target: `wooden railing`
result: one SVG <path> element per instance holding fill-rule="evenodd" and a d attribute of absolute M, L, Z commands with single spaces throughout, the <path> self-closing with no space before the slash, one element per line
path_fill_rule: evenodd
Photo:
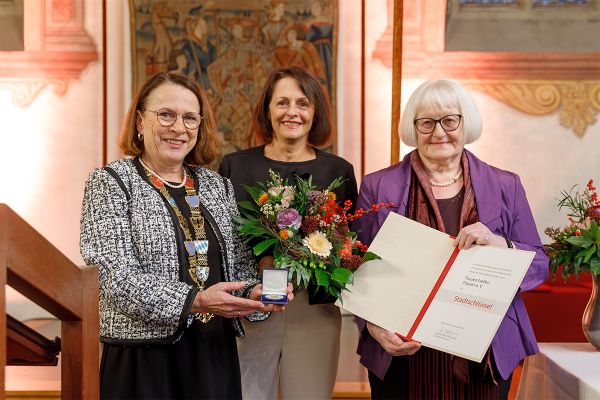
<path fill-rule="evenodd" d="M 62 344 L 61 365 L 61 395 L 63 399 L 94 399 L 99 397 L 99 350 L 98 271 L 96 267 L 79 268 L 5 204 L 0 204 L 0 398 L 4 398 L 5 392 L 6 341 L 6 319 L 5 286 L 7 284 L 61 320 L 61 340 Z"/>

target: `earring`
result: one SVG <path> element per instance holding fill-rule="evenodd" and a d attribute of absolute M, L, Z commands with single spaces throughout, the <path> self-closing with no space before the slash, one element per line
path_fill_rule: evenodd
<path fill-rule="evenodd" d="M 143 135 L 142 135 L 139 133 L 138 132 L 137 137 L 140 142 L 143 142 Z"/>

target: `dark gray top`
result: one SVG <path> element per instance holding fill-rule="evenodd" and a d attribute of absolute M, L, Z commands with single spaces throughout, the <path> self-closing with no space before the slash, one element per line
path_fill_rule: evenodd
<path fill-rule="evenodd" d="M 219 167 L 219 173 L 223 176 L 229 178 L 233 184 L 236 200 L 252 200 L 250 195 L 244 190 L 243 185 L 254 185 L 258 182 L 266 183 L 269 179 L 268 169 L 278 172 L 283 179 L 288 179 L 289 183 L 293 184 L 295 175 L 304 177 L 312 174 L 313 183 L 320 189 L 325 189 L 335 178 L 342 177 L 345 181 L 335 192 L 339 204 L 343 204 L 344 200 L 351 200 L 354 205 L 358 194 L 356 180 L 352 165 L 342 158 L 315 148 L 316 159 L 300 162 L 284 162 L 270 159 L 264 156 L 264 145 L 225 155 Z"/>

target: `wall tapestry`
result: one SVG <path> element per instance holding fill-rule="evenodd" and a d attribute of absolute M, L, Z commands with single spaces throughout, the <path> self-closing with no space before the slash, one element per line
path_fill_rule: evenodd
<path fill-rule="evenodd" d="M 336 55 L 337 31 L 337 0 L 183 0 L 177 1 L 129 0 L 131 20 L 132 78 L 134 92 L 152 74 L 164 71 L 178 72 L 193 78 L 205 87 L 215 114 L 224 154 L 255 145 L 255 140 L 251 128 L 252 110 L 271 69 L 292 65 L 303 66 L 319 79 L 335 110 Z"/>

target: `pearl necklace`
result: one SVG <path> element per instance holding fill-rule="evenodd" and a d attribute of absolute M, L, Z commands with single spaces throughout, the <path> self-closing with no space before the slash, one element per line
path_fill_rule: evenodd
<path fill-rule="evenodd" d="M 432 187 L 448 187 L 456 183 L 462 174 L 463 170 L 461 168 L 456 175 L 447 182 L 441 183 L 435 181 L 429 178 L 429 182 Z"/>
<path fill-rule="evenodd" d="M 153 175 L 165 185 L 171 188 L 172 188 L 176 189 L 181 188 L 185 185 L 187 179 L 187 175 L 186 170 L 184 167 L 184 172 L 183 179 L 181 183 L 176 185 L 172 184 L 166 180 L 161 177 L 161 176 L 146 165 L 141 158 L 139 156 L 139 160 L 143 167 L 149 172 Z"/>

